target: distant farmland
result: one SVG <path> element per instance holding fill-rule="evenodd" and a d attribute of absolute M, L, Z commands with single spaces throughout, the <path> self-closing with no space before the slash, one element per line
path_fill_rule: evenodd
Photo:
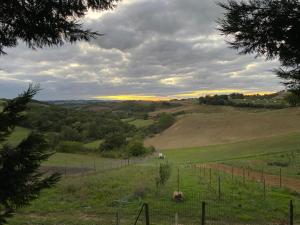
<path fill-rule="evenodd" d="M 242 109 L 229 107 L 215 106 L 202 106 L 197 108 L 196 113 L 192 113 L 179 116 L 176 123 L 171 127 L 160 134 L 145 141 L 146 145 L 152 145 L 160 149 L 185 148 L 211 145 L 216 144 L 229 143 L 258 138 L 287 134 L 293 132 L 300 131 L 300 108 L 290 108 L 278 110 L 265 110 L 261 109 L 257 110 L 251 109 Z"/>

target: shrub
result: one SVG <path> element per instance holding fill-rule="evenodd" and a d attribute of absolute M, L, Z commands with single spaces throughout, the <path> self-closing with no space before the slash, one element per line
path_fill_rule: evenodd
<path fill-rule="evenodd" d="M 273 162 L 268 162 L 267 165 L 272 166 L 284 167 L 288 167 L 290 163 L 288 162 L 283 162 L 275 161 Z"/>
<path fill-rule="evenodd" d="M 135 156 L 133 157 L 141 156 L 145 155 L 147 153 L 147 149 L 144 146 L 142 142 L 142 141 L 136 139 L 132 139 L 128 144 L 126 147 L 126 150 L 129 156 Z"/>
<path fill-rule="evenodd" d="M 63 141 L 59 143 L 56 150 L 59 152 L 67 153 L 82 152 L 86 151 L 86 149 L 83 145 L 82 143 L 73 141 Z"/>
<path fill-rule="evenodd" d="M 100 144 L 100 149 L 101 151 L 105 151 L 118 150 L 125 145 L 126 145 L 126 137 L 121 133 L 112 133 L 107 136 L 106 137 L 103 143 Z"/>
<path fill-rule="evenodd" d="M 165 185 L 165 184 L 170 177 L 171 173 L 171 168 L 169 164 L 167 163 L 163 164 L 160 164 L 159 169 L 158 177 L 156 179 L 157 185 Z"/>

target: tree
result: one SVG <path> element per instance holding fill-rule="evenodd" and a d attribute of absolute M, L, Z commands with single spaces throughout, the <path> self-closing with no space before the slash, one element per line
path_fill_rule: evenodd
<path fill-rule="evenodd" d="M 34 132 L 32 132 L 29 136 L 19 143 L 15 143 L 12 145 L 5 142 L 6 138 L 13 132 L 15 127 L 24 119 L 24 111 L 27 105 L 39 89 L 31 85 L 25 92 L 7 103 L 0 115 L 0 199 L 0 224 L 4 224 L 14 211 L 16 209 L 29 204 L 30 201 L 38 197 L 38 195 L 42 189 L 52 187 L 59 179 L 59 175 L 55 174 L 48 176 L 39 171 L 39 169 L 41 162 L 47 159 L 52 153 L 47 151 L 47 146 L 44 137 Z"/>
<path fill-rule="evenodd" d="M 16 47 L 19 40 L 23 41 L 31 48 L 41 48 L 46 46 L 61 45 L 67 42 L 72 43 L 81 40 L 89 41 L 91 39 L 101 34 L 84 28 L 80 20 L 87 14 L 89 10 L 95 10 L 99 11 L 113 9 L 119 0 L 35 0 L 16 0 L 10 1 L 6 0 L 2 0 L 0 10 L 0 55 L 5 54 L 4 47 Z"/>
<path fill-rule="evenodd" d="M 134 139 L 130 140 L 126 147 L 127 152 L 129 156 L 133 156 L 136 157 L 145 155 L 147 153 L 147 149 L 144 146 L 142 140 L 136 139 L 138 138 L 132 138 Z"/>
<path fill-rule="evenodd" d="M 218 3 L 225 10 L 224 17 L 218 20 L 220 27 L 219 29 L 223 35 L 229 36 L 233 39 L 227 42 L 232 48 L 238 50 L 240 54 L 248 54 L 255 53 L 259 56 L 265 56 L 267 60 L 278 58 L 281 64 L 280 68 L 276 70 L 277 75 L 285 81 L 283 83 L 294 93 L 300 95 L 300 35 L 300 4 L 299 0 L 248 0 L 244 1 L 230 0 L 226 3 Z"/>
<path fill-rule="evenodd" d="M 124 134 L 120 133 L 109 133 L 105 138 L 104 142 L 100 144 L 100 150 L 102 151 L 119 150 L 120 150 L 120 148 L 126 145 L 126 138 Z"/>
<path fill-rule="evenodd" d="M 285 98 L 286 101 L 292 106 L 296 106 L 300 104 L 300 96 L 292 93 L 289 93 Z"/>

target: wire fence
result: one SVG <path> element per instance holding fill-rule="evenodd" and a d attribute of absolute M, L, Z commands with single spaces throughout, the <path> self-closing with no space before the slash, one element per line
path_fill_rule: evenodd
<path fill-rule="evenodd" d="M 122 205 L 116 208 L 116 214 L 112 215 L 111 223 L 104 223 L 107 225 L 113 224 L 118 225 L 218 225 L 296 225 L 300 224 L 300 218 L 298 205 L 299 201 L 299 195 L 295 196 L 296 201 L 292 204 L 290 197 L 293 198 L 293 195 L 286 195 L 285 189 L 275 189 L 265 183 L 254 181 L 242 176 L 237 177 L 225 172 L 207 167 L 196 165 L 180 167 L 181 177 L 188 176 L 188 182 L 180 184 L 180 191 L 182 191 L 184 196 L 182 201 L 176 201 L 169 195 L 162 193 L 155 199 L 149 199 L 147 207 L 141 202 L 138 204 L 131 203 Z M 173 180 L 171 186 L 176 187 L 176 180 Z M 199 190 L 195 189 L 195 185 L 188 185 L 195 182 Z M 144 212 L 147 208 L 148 212 Z"/>
<path fill-rule="evenodd" d="M 109 170 L 120 169 L 136 164 L 145 163 L 149 158 L 150 157 L 146 158 L 141 158 L 119 159 L 109 159 L 99 162 L 95 159 L 96 160 L 89 160 L 83 159 L 82 161 L 74 163 L 70 162 L 61 163 L 61 165 L 57 166 L 50 165 L 42 166 L 41 169 L 42 172 L 51 173 L 57 172 L 64 176 L 72 176 L 77 175 L 75 176 L 85 175 L 89 173 L 100 172 L 104 172 Z"/>

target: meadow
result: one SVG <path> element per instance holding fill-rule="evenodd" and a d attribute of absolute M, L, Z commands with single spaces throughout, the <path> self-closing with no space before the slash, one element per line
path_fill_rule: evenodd
<path fill-rule="evenodd" d="M 60 224 L 75 225 L 95 224 L 106 225 L 115 224 L 118 217 L 121 225 L 132 225 L 143 203 L 148 203 L 150 208 L 151 225 L 166 225 L 175 224 L 175 217 L 179 224 L 190 225 L 200 224 L 202 201 L 206 202 L 207 206 L 206 210 L 207 224 L 231 224 L 279 225 L 288 224 L 290 199 L 294 202 L 296 224 L 300 222 L 300 189 L 297 185 L 300 180 L 299 174 L 300 150 L 298 123 L 299 108 L 277 110 L 255 109 L 242 109 L 218 106 L 203 106 L 187 105 L 191 112 L 178 115 L 174 124 L 166 130 L 147 140 L 146 144 L 150 140 L 159 147 L 154 155 L 141 158 L 119 159 L 103 158 L 97 151 L 104 139 L 96 139 L 82 143 L 87 152 L 75 153 L 56 153 L 42 164 L 41 170 L 47 173 L 54 172 L 60 172 L 62 176 L 61 180 L 54 188 L 43 191 L 38 199 L 29 206 L 18 210 L 15 216 L 9 220 L 9 224 L 14 225 L 28 224 L 37 225 L 49 225 Z M 166 184 L 157 186 L 157 178 L 161 164 L 168 164 L 171 169 L 171 175 Z M 16 144 L 29 134 L 30 130 L 18 126 L 6 142 Z M 153 124 L 154 119 L 147 119 L 127 118 L 122 121 L 133 125 L 137 128 L 144 128 Z M 173 191 L 178 190 L 179 185 L 179 190 L 183 192 L 184 200 L 179 202 L 172 199 Z M 223 136 L 231 137 L 219 143 L 209 137 L 219 138 Z M 278 181 L 278 172 L 280 168 L 283 183 L 280 187 Z M 161 160 L 157 157 L 159 152 L 163 153 L 167 158 Z M 179 146 L 175 148 L 164 148 L 161 144 L 170 145 Z M 269 176 L 275 176 L 276 183 L 268 181 Z M 250 178 L 255 173 L 259 173 L 259 179 Z M 143 215 L 137 224 L 145 224 Z M 247 175 L 235 172 L 239 170 L 245 170 Z M 293 186 L 286 182 L 286 178 L 295 183 Z M 259 135 L 254 132 L 259 129 L 263 130 Z M 189 135 L 180 135 L 183 129 Z M 191 138 L 200 139 L 199 143 Z M 206 138 L 206 142 L 200 141 Z M 174 107 L 173 111 L 177 113 Z M 197 142 L 198 146 L 194 147 Z"/>
<path fill-rule="evenodd" d="M 218 170 L 205 170 L 203 166 L 210 162 L 217 162 L 221 163 L 236 162 L 257 156 L 266 157 L 278 152 L 287 154 L 298 149 L 299 133 L 237 143 L 186 149 L 163 150 L 163 153 L 167 156 L 164 161 L 157 158 L 150 158 L 143 162 L 123 167 L 119 167 L 106 170 L 67 176 L 63 177 L 59 184 L 53 189 L 44 191 L 39 199 L 33 202 L 30 206 L 19 211 L 17 215 L 10 220 L 10 224 L 24 224 L 24 219 L 29 224 L 115 224 L 116 212 L 120 214 L 121 224 L 133 224 L 143 201 L 149 203 L 152 225 L 174 224 L 175 213 L 180 221 L 184 224 L 199 224 L 200 217 L 201 201 L 207 201 L 207 217 L 211 224 L 219 224 L 218 221 L 234 224 L 248 223 L 255 224 L 286 224 L 288 220 L 289 201 L 293 199 L 295 206 L 300 204 L 300 193 L 283 188 L 268 186 L 264 188 L 261 182 L 246 180 Z M 104 159 L 96 155 L 65 154 L 59 153 L 51 157 L 43 166 L 92 167 L 94 162 L 99 167 L 106 163 L 112 163 L 117 161 L 110 159 Z M 171 166 L 172 170 L 170 178 L 166 185 L 157 189 L 155 179 L 158 173 L 159 164 L 168 162 Z M 179 167 L 180 190 L 184 193 L 184 202 L 177 202 L 172 199 L 172 192 L 177 190 L 178 176 L 177 171 Z M 296 219 L 300 219 L 300 208 L 296 206 L 295 210 Z M 218 193 L 219 177 L 221 181 L 221 197 Z M 141 221 L 137 224 L 145 224 Z"/>

